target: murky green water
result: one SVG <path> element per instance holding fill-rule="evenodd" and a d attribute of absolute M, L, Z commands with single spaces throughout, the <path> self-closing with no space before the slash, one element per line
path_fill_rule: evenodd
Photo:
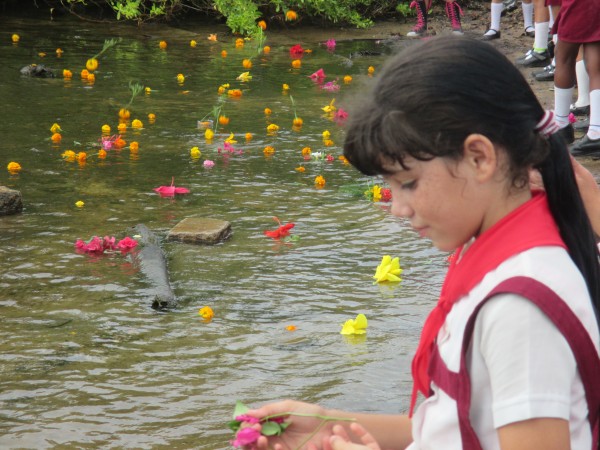
<path fill-rule="evenodd" d="M 406 409 L 409 390 L 409 365 L 422 321 L 439 288 L 446 258 L 417 237 L 404 223 L 390 216 L 385 205 L 345 193 L 344 186 L 368 181 L 338 159 L 344 134 L 320 109 L 334 99 L 342 107 L 367 78 L 367 66 L 380 67 L 390 48 L 367 42 L 340 41 L 333 55 L 311 38 L 299 42 L 282 32 L 267 32 L 270 55 L 257 54 L 255 42 L 238 49 L 222 27 L 135 27 L 85 23 L 66 18 L 53 20 L 0 18 L 0 97 L 3 103 L 0 124 L 0 184 L 22 191 L 25 207 L 23 214 L 0 218 L 0 448 L 174 448 L 225 449 L 231 436 L 226 427 L 236 399 L 251 404 L 286 397 L 322 402 L 331 407 L 390 412 Z M 180 307 L 162 313 L 151 309 L 152 284 L 128 258 L 118 255 L 92 257 L 74 252 L 75 239 L 107 234 L 123 237 L 134 224 L 143 223 L 160 236 L 185 217 L 210 217 L 231 221 L 234 236 L 222 244 L 210 247 L 164 242 L 172 285 Z M 96 156 L 103 123 L 117 130 L 117 110 L 130 99 L 129 80 L 151 86 L 152 92 L 135 99 L 130 109 L 146 126 L 140 131 L 126 130 L 124 140 L 139 142 L 139 153 L 111 150 L 103 161 Z M 244 91 L 241 99 L 226 98 L 222 111 L 231 121 L 209 145 L 195 124 L 218 102 L 217 87 L 225 82 Z M 404 282 L 394 287 L 373 285 L 371 277 L 383 254 L 401 257 Z M 78 75 L 86 60 L 100 50 L 105 38 L 123 37 L 121 44 L 102 55 L 93 86 L 81 81 Z M 73 71 L 73 80 L 20 77 L 19 69 L 31 62 Z M 293 223 L 299 240 L 289 245 L 268 239 L 262 231 L 275 228 L 272 215 Z M 369 318 L 367 338 L 349 339 L 339 334 L 341 323 L 361 312 Z M 306 76 L 320 68 L 343 86 L 338 93 L 322 91 Z M 191 195 L 162 199 L 152 189 L 171 182 L 191 189 Z M 296 42 L 314 51 L 302 59 L 302 69 L 291 69 L 288 48 Z M 225 157 L 217 150 L 232 131 L 243 154 Z M 282 93 L 282 83 L 288 83 L 304 125 L 300 131 L 292 131 L 293 108 L 289 96 Z M 333 154 L 334 162 L 303 161 L 302 147 Z M 85 165 L 63 160 L 60 155 L 67 149 L 89 153 Z M 252 58 L 252 82 L 236 82 L 244 58 Z M 272 108 L 271 121 L 282 127 L 276 136 L 267 136 L 264 107 Z M 55 121 L 64 129 L 61 145 L 52 145 L 49 128 Z M 385 55 L 356 58 L 351 66 L 346 56 L 358 50 L 382 51 Z M 208 324 L 197 315 L 199 307 L 212 306 L 216 317 Z M 5 170 L 10 161 L 18 161 L 24 169 L 15 176 Z M 323 146 L 322 131 L 330 130 L 335 146 Z M 316 190 L 313 178 L 324 175 L 326 187 Z M 190 158 L 190 147 L 200 146 L 202 158 Z M 272 158 L 262 154 L 266 144 L 276 148 Z M 208 33 L 219 31 L 220 42 L 207 41 Z M 212 170 L 203 168 L 205 158 L 216 162 Z M 187 76 L 183 87 L 176 82 L 178 72 Z M 345 74 L 354 77 L 350 86 L 340 82 Z M 157 47 L 160 39 L 169 41 L 166 52 Z M 17 46 L 11 43 L 12 32 L 22 36 Z M 148 113 L 157 114 L 156 123 L 148 124 Z M 54 52 L 58 46 L 65 51 L 59 60 Z M 248 131 L 255 135 L 249 143 L 243 137 Z M 189 47 L 190 38 L 199 41 L 196 48 Z M 74 205 L 79 199 L 86 203 L 80 210 Z"/>

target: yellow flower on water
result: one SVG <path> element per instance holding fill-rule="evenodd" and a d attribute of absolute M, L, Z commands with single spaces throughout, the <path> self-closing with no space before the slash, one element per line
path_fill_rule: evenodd
<path fill-rule="evenodd" d="M 86 61 L 86 69 L 90 72 L 97 70 L 98 66 L 98 60 L 95 58 L 91 58 Z"/>
<path fill-rule="evenodd" d="M 270 115 L 272 112 L 273 111 L 269 108 L 267 106 L 264 110 L 265 115 Z"/>
<path fill-rule="evenodd" d="M 345 84 L 349 84 L 351 83 L 353 79 L 352 76 L 348 75 L 347 75 L 343 77 L 343 81 Z"/>
<path fill-rule="evenodd" d="M 222 95 L 223 94 L 226 92 L 226 88 L 223 86 L 219 86 L 218 90 L 218 94 Z"/>
<path fill-rule="evenodd" d="M 279 130 L 279 126 L 275 124 L 269 124 L 267 127 L 267 132 L 270 133 L 275 133 Z"/>
<path fill-rule="evenodd" d="M 20 171 L 22 167 L 21 166 L 18 162 L 10 162 L 7 166 L 7 170 L 12 173 L 15 173 Z"/>
<path fill-rule="evenodd" d="M 293 120 L 293 126 L 296 127 L 301 127 L 303 124 L 303 119 L 299 117 L 295 117 Z"/>
<path fill-rule="evenodd" d="M 145 87 L 144 91 L 146 95 L 149 95 L 151 92 L 151 88 L 149 87 Z"/>
<path fill-rule="evenodd" d="M 177 82 L 180 84 L 183 84 L 185 80 L 185 76 L 183 74 L 179 73 L 176 78 L 177 78 Z"/>
<path fill-rule="evenodd" d="M 38 56 L 42 58 L 46 56 L 46 53 L 44 52 L 40 52 L 39 51 Z"/>
<path fill-rule="evenodd" d="M 265 155 L 266 156 L 271 156 L 275 151 L 274 147 L 270 146 L 266 146 L 263 151 L 263 152 Z"/>
<path fill-rule="evenodd" d="M 208 320 L 212 319 L 214 316 L 214 312 L 211 307 L 207 306 L 201 307 L 198 313 L 203 319 Z"/>
<path fill-rule="evenodd" d="M 318 175 L 315 179 L 315 185 L 320 188 L 324 187 L 324 186 L 326 182 L 324 177 L 320 175 Z"/>
<path fill-rule="evenodd" d="M 235 141 L 234 138 L 234 134 L 232 131 L 229 136 L 224 142 L 231 144 L 237 143 L 236 139 Z"/>
<path fill-rule="evenodd" d="M 68 69 L 63 69 L 63 77 L 67 79 L 71 79 L 72 77 L 72 72 Z"/>
<path fill-rule="evenodd" d="M 324 139 L 323 142 L 324 145 L 328 147 L 335 145 L 334 141 L 330 139 Z"/>
<path fill-rule="evenodd" d="M 61 48 L 57 48 L 56 51 L 56 56 L 60 58 L 64 52 Z"/>
<path fill-rule="evenodd" d="M 369 74 L 373 74 L 375 72 L 375 68 L 373 66 L 369 66 L 368 68 L 368 72 Z"/>
<path fill-rule="evenodd" d="M 51 136 L 51 138 L 52 142 L 56 144 L 60 143 L 62 139 L 62 135 L 60 133 L 56 132 Z"/>
<path fill-rule="evenodd" d="M 340 333 L 344 335 L 365 334 L 368 323 L 366 316 L 363 314 L 358 314 L 355 319 L 349 319 L 342 325 L 342 329 Z"/>
<path fill-rule="evenodd" d="M 402 269 L 400 267 L 399 259 L 400 258 L 396 257 L 392 259 L 390 255 L 385 255 L 382 259 L 381 264 L 377 267 L 375 275 L 373 277 L 376 281 L 373 283 L 388 282 L 401 282 L 400 274 L 402 273 Z"/>
<path fill-rule="evenodd" d="M 166 49 L 167 47 L 167 42 L 163 40 L 162 39 L 159 43 L 159 48 L 162 49 Z"/>
<path fill-rule="evenodd" d="M 53 133 L 58 133 L 63 131 L 58 123 L 55 123 L 51 126 L 50 131 Z"/>
<path fill-rule="evenodd" d="M 95 75 L 93 73 L 89 73 L 87 77 L 87 81 L 89 84 L 93 84 L 95 81 Z"/>
<path fill-rule="evenodd" d="M 373 201 L 376 202 L 380 201 L 382 196 L 381 193 L 381 187 L 378 185 L 374 185 L 372 189 L 372 191 Z"/>
<path fill-rule="evenodd" d="M 288 325 L 287 327 L 286 325 L 286 330 L 289 331 L 296 331 L 297 329 L 298 328 L 294 325 Z"/>
<path fill-rule="evenodd" d="M 240 89 L 233 89 L 227 91 L 228 96 L 233 97 L 240 97 L 244 94 L 243 93 Z"/>
<path fill-rule="evenodd" d="M 75 160 L 76 156 L 75 152 L 71 150 L 65 150 L 67 151 L 63 152 L 61 156 L 67 161 L 69 161 L 71 162 Z"/>
<path fill-rule="evenodd" d="M 76 158 L 78 162 L 82 163 L 86 161 L 87 159 L 87 153 L 85 152 L 79 152 L 76 154 Z"/>
<path fill-rule="evenodd" d="M 244 82 L 248 81 L 252 79 L 252 77 L 250 74 L 250 72 L 245 72 L 236 77 L 236 80 Z"/>
<path fill-rule="evenodd" d="M 331 133 L 327 130 L 325 130 L 322 134 L 324 140 L 329 139 L 330 139 Z"/>
<path fill-rule="evenodd" d="M 291 66 L 294 68 L 300 68 L 302 64 L 302 63 L 300 59 L 294 59 L 293 61 L 292 59 Z"/>
<path fill-rule="evenodd" d="M 339 158 L 339 160 L 341 160 L 343 164 L 348 165 L 349 165 L 349 161 L 348 160 L 344 155 L 340 155 Z"/>
<path fill-rule="evenodd" d="M 121 108 L 118 113 L 119 118 L 123 120 L 127 120 L 130 118 L 130 114 L 131 114 L 129 110 L 125 108 Z"/>
<path fill-rule="evenodd" d="M 132 128 L 138 129 L 143 128 L 143 124 L 141 120 L 137 119 L 134 119 L 131 124 Z"/>
<path fill-rule="evenodd" d="M 207 140 L 212 140 L 214 136 L 214 131 L 209 128 L 210 129 L 206 129 L 205 133 L 204 133 L 206 141 Z"/>
<path fill-rule="evenodd" d="M 89 71 L 87 69 L 83 69 L 80 73 L 80 77 L 83 79 L 87 79 L 89 76 Z"/>
<path fill-rule="evenodd" d="M 13 34 L 11 38 L 13 43 L 18 43 L 20 39 L 20 36 L 17 34 Z"/>
<path fill-rule="evenodd" d="M 195 40 L 191 40 L 190 43 L 190 45 L 192 48 L 196 47 L 197 43 Z"/>
<path fill-rule="evenodd" d="M 84 207 L 85 203 L 82 201 L 80 200 L 76 202 L 75 205 L 77 208 L 81 208 Z"/>
<path fill-rule="evenodd" d="M 127 129 L 127 124 L 124 122 L 122 122 L 118 124 L 117 128 L 120 133 L 125 133 Z"/>
<path fill-rule="evenodd" d="M 320 108 L 326 113 L 332 113 L 336 111 L 338 109 L 334 106 L 335 100 L 335 98 L 331 100 L 331 101 L 327 106 Z"/>
<path fill-rule="evenodd" d="M 293 21 L 297 19 L 297 14 L 296 12 L 292 10 L 288 10 L 285 15 L 287 21 Z"/>
<path fill-rule="evenodd" d="M 200 157 L 201 156 L 201 152 L 199 148 L 196 146 L 195 146 L 191 148 L 190 152 L 190 156 L 195 159 Z"/>
<path fill-rule="evenodd" d="M 109 134 L 111 130 L 111 127 L 107 124 L 106 124 L 101 127 L 102 134 Z"/>
<path fill-rule="evenodd" d="M 139 148 L 139 143 L 136 141 L 132 141 L 130 144 L 129 148 L 131 152 L 136 153 L 138 152 Z"/>
<path fill-rule="evenodd" d="M 283 91 L 287 91 L 291 88 L 290 87 L 289 85 L 284 83 L 282 86 Z"/>

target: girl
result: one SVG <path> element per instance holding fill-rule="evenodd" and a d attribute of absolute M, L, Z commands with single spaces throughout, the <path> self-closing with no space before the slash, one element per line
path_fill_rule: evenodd
<path fill-rule="evenodd" d="M 413 0 L 410 5 L 410 8 L 415 8 L 417 17 L 417 21 L 412 30 L 407 33 L 407 37 L 412 37 L 414 38 L 421 37 L 427 34 L 427 14 L 431 6 L 432 0 Z M 454 0 L 445 0 L 445 11 L 447 16 L 450 21 L 452 29 L 452 33 L 461 35 L 463 34 L 460 17 L 463 13 L 458 3 Z"/>
<path fill-rule="evenodd" d="M 367 175 L 381 174 L 392 188 L 392 214 L 408 219 L 412 227 L 442 251 L 454 251 L 438 304 L 426 320 L 412 367 L 414 385 L 410 416 L 353 413 L 326 409 L 316 405 L 292 401 L 272 403 L 248 413 L 256 418 L 291 411 L 311 417 L 291 416 L 291 424 L 280 437 L 260 437 L 255 448 L 276 450 L 302 448 L 330 450 L 377 449 L 492 449 L 513 450 L 593 449 L 600 405 L 600 382 L 599 333 L 596 313 L 600 299 L 600 263 L 594 235 L 584 209 L 564 140 L 557 135 L 552 113 L 545 112 L 517 68 L 489 44 L 460 37 L 444 37 L 414 45 L 390 60 L 368 97 L 351 116 L 343 152 L 350 162 Z M 321 422 L 312 414 L 356 419 L 353 425 L 329 422 L 312 435 Z M 546 192 L 530 190 L 529 171 L 540 171 Z M 427 397 L 413 413 L 418 392 Z"/>

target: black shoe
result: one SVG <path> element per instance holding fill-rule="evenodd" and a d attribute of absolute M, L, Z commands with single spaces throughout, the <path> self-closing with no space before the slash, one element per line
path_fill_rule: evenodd
<path fill-rule="evenodd" d="M 488 29 L 484 35 L 483 34 L 482 40 L 487 41 L 491 40 L 498 39 L 501 37 L 501 32 L 490 28 L 491 29 Z"/>
<path fill-rule="evenodd" d="M 555 45 L 553 40 L 551 38 L 548 42 L 547 47 L 548 52 L 551 58 L 554 58 L 554 53 Z"/>
<path fill-rule="evenodd" d="M 582 138 L 569 147 L 570 152 L 573 156 L 594 155 L 600 155 L 600 139 L 591 140 L 587 134 Z"/>
<path fill-rule="evenodd" d="M 509 12 L 513 11 L 513 10 L 517 9 L 517 1 L 515 0 L 503 0 L 503 9 L 502 13 Z"/>
<path fill-rule="evenodd" d="M 532 72 L 533 77 L 538 81 L 554 81 L 555 65 L 551 64 L 547 66 L 542 70 Z"/>
<path fill-rule="evenodd" d="M 574 114 L 576 116 L 582 116 L 589 115 L 590 113 L 590 107 L 589 105 L 580 107 L 575 104 L 571 104 L 570 107 L 570 112 Z"/>
<path fill-rule="evenodd" d="M 565 127 L 559 129 L 555 134 L 561 137 L 565 142 L 565 143 L 570 144 L 574 142 L 574 129 L 572 124 L 570 124 Z"/>
<path fill-rule="evenodd" d="M 530 27 L 525 28 L 523 35 L 525 35 L 529 37 L 535 37 L 535 28 L 532 26 L 528 26 Z"/>
<path fill-rule="evenodd" d="M 525 67 L 544 67 L 552 61 L 547 50 L 545 50 L 542 52 L 537 52 L 532 49 L 527 52 L 523 57 L 517 59 L 515 62 L 517 65 Z"/>
<path fill-rule="evenodd" d="M 589 117 L 585 119 L 576 121 L 573 125 L 574 130 L 582 131 L 587 132 L 587 131 L 589 127 Z"/>

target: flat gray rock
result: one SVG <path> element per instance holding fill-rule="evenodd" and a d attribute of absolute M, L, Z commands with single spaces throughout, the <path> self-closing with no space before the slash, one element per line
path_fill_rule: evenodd
<path fill-rule="evenodd" d="M 0 186 L 0 216 L 5 215 L 9 215 L 16 214 L 21 212 L 23 208 L 22 197 L 20 191 L 14 190 L 4 186 Z"/>
<path fill-rule="evenodd" d="M 176 241 L 197 244 L 216 244 L 228 238 L 231 234 L 231 225 L 229 222 L 210 218 L 186 218 L 173 227 L 169 232 L 167 236 L 167 241 Z"/>

